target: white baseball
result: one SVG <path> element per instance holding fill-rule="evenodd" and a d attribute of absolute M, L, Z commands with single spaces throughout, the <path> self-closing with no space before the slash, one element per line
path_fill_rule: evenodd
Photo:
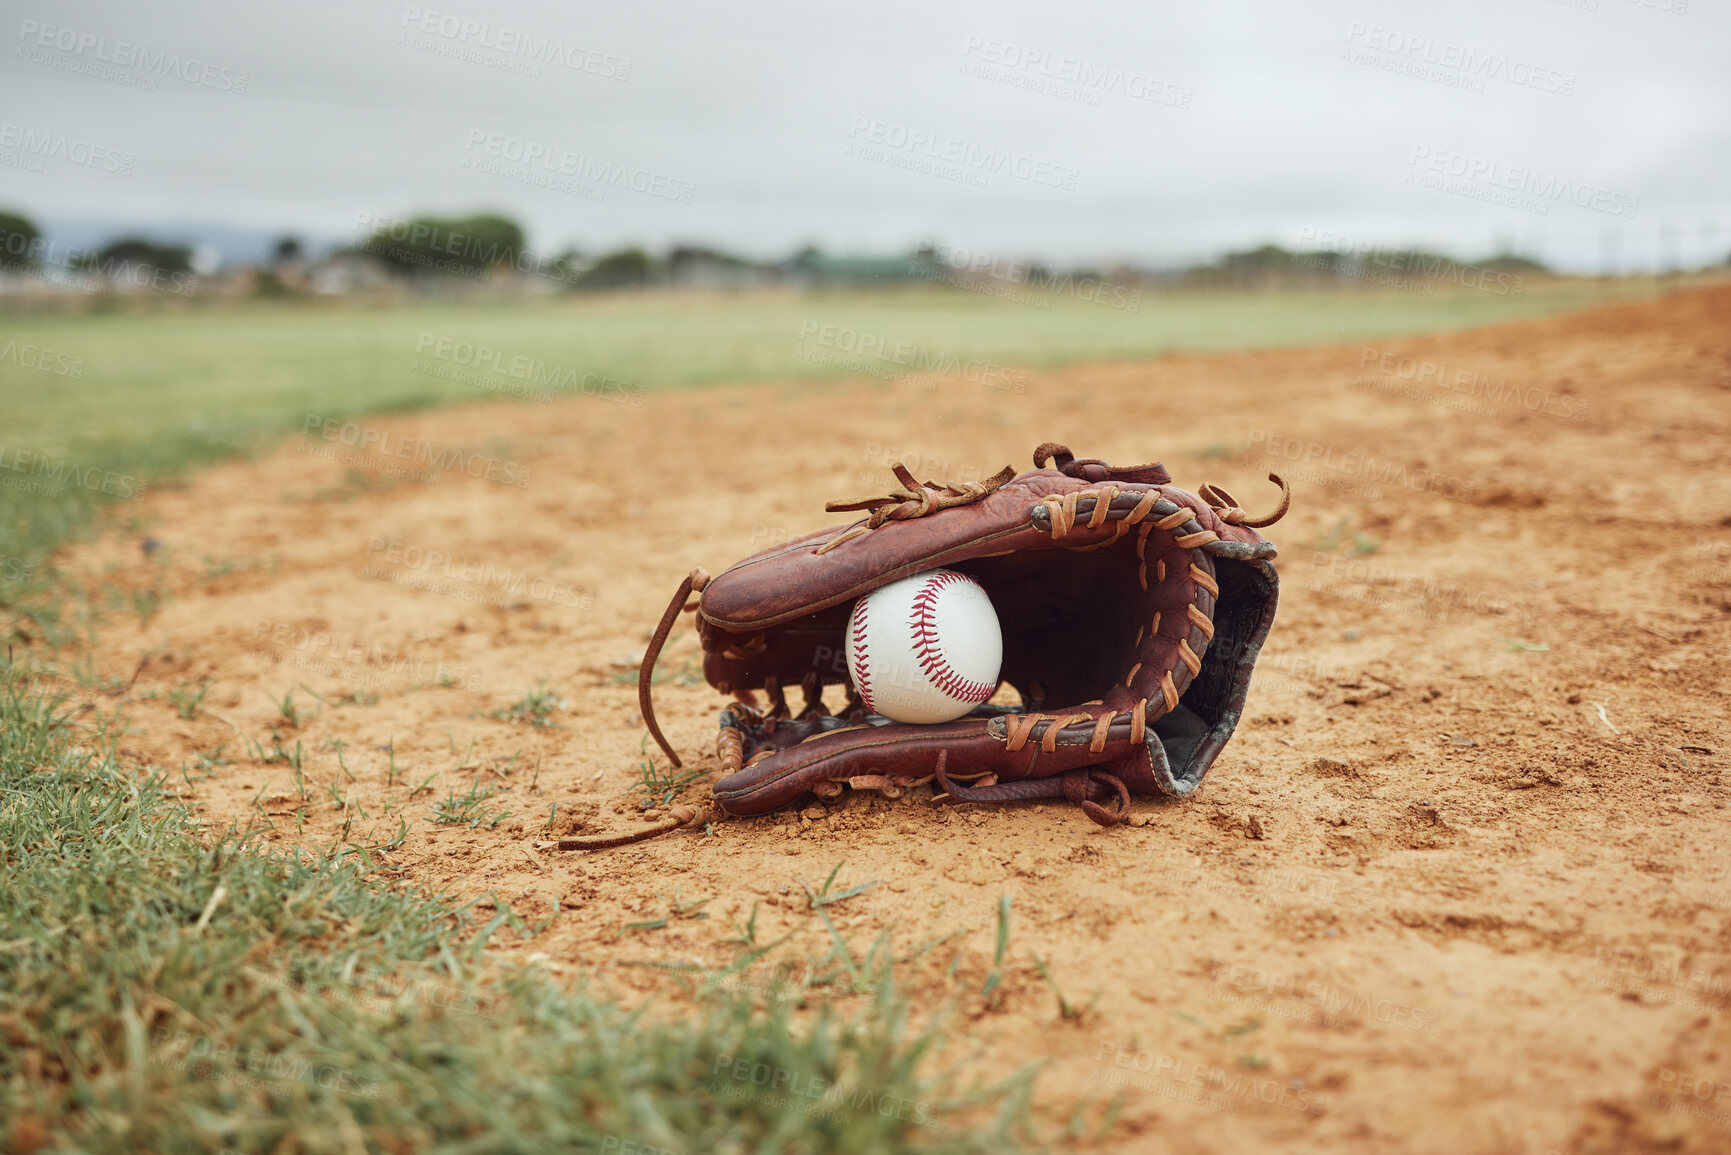
<path fill-rule="evenodd" d="M 987 593 L 974 579 L 956 571 L 939 569 L 893 582 L 859 599 L 850 618 L 846 648 L 850 671 L 867 709 L 895 721 L 926 724 L 954 721 L 991 697 L 999 680 L 1003 650 L 1001 626 Z"/>

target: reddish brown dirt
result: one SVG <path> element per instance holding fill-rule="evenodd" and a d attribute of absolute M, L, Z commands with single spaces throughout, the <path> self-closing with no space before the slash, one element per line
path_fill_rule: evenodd
<path fill-rule="evenodd" d="M 1731 1148 L 1731 837 L 1727 824 L 1727 646 L 1731 639 L 1731 290 L 1720 288 L 1562 318 L 1394 343 L 1038 372 L 1021 395 L 948 379 L 841 387 L 731 388 L 656 396 L 640 409 L 584 398 L 553 405 L 491 405 L 366 421 L 380 433 L 474 450 L 530 470 L 521 487 L 447 473 L 436 482 L 388 478 L 375 452 L 358 469 L 313 453 L 333 446 L 315 435 L 146 501 L 156 558 L 142 561 L 137 538 L 112 537 L 65 560 L 127 586 L 165 585 L 171 597 L 148 625 L 119 617 L 103 631 L 97 666 L 133 682 L 128 752 L 170 769 L 220 745 L 230 762 L 185 790 L 213 828 L 268 814 L 277 845 L 406 839 L 383 857 L 400 880 L 471 897 L 491 891 L 545 933 L 496 939 L 495 954 L 593 975 L 622 998 L 671 987 L 641 960 L 726 965 L 730 921 L 759 903 L 762 941 L 795 931 L 781 958 L 821 956 L 828 938 L 803 896 L 845 858 L 838 884 L 883 883 L 830 909 L 856 951 L 887 928 L 900 950 L 950 928 L 964 931 L 900 974 L 920 1009 L 960 1002 L 952 1030 L 967 1070 L 992 1074 L 1041 1058 L 1036 1114 L 1055 1127 L 1082 1100 L 1091 1127 L 1118 1095 L 1117 1123 L 1085 1146 L 1203 1152 L 1724 1151 Z M 881 491 L 894 456 L 917 457 L 920 476 L 982 477 L 1050 439 L 1120 464 L 1162 458 L 1183 486 L 1218 480 L 1258 512 L 1273 457 L 1296 483 L 1292 515 L 1267 533 L 1282 547 L 1283 604 L 1239 733 L 1192 802 L 1137 801 L 1135 826 L 1103 832 L 1066 806 L 938 807 L 923 789 L 894 803 L 864 797 L 589 856 L 538 849 L 546 833 L 635 825 L 643 738 L 631 670 L 678 579 L 831 522 L 821 503 Z M 658 708 L 672 742 L 708 769 L 718 696 L 691 676 L 697 643 L 687 623 L 669 646 Z M 430 824 L 435 805 L 478 782 L 508 819 L 477 827 Z M 1001 1005 L 981 1002 L 999 896 L 1013 897 L 1013 932 Z M 541 681 L 566 704 L 544 728 L 491 718 Z M 303 749 L 307 802 L 284 764 L 249 757 L 248 739 Z M 165 695 L 208 677 L 206 713 L 183 721 Z M 715 916 L 627 930 L 668 913 L 674 892 Z M 271 700 L 303 682 L 295 702 L 310 715 L 287 725 Z M 1066 1020 L 1033 957 L 1083 1013 Z M 483 566 L 525 583 L 501 594 Z M 1480 382 L 1522 394 L 1472 399 Z"/>

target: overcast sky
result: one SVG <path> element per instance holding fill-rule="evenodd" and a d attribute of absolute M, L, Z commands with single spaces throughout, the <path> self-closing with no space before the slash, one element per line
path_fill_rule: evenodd
<path fill-rule="evenodd" d="M 412 5 L 364 0 L 3 0 L 0 4 L 0 204 L 48 223 L 205 224 L 347 239 L 367 217 L 496 208 L 523 220 L 538 251 L 699 242 L 771 257 L 808 242 L 842 252 L 899 252 L 925 239 L 1000 257 L 1171 263 L 1257 243 L 1425 244 L 1472 256 L 1507 247 L 1577 269 L 1723 259 L 1731 249 L 1731 25 L 1725 0 L 1218 1 L 1184 5 L 1105 0 L 999 5 L 880 0 L 867 4 L 431 0 Z"/>

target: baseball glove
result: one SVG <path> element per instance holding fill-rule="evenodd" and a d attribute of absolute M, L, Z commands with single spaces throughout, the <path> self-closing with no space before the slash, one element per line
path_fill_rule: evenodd
<path fill-rule="evenodd" d="M 1010 467 L 982 483 L 920 483 L 899 463 L 892 468 L 901 486 L 885 495 L 825 507 L 867 514 L 847 527 L 810 535 L 748 557 L 714 578 L 693 569 L 665 612 L 640 666 L 640 704 L 647 728 L 675 767 L 681 761 L 660 732 L 651 701 L 651 677 L 659 652 L 682 610 L 695 610 L 706 680 L 736 700 L 721 712 L 717 751 L 723 776 L 713 787 L 714 811 L 675 806 L 665 821 L 627 835 L 563 839 L 560 848 L 591 849 L 641 840 L 690 823 L 773 812 L 809 797 L 832 798 L 849 788 L 896 796 L 925 782 L 958 803 L 1063 797 L 1107 827 L 1125 819 L 1131 794 L 1182 797 L 1192 794 L 1236 728 L 1257 656 L 1274 619 L 1278 589 L 1274 546 L 1256 531 L 1285 515 L 1291 495 L 1283 481 L 1280 507 L 1268 518 L 1250 519 L 1226 491 L 1206 484 L 1197 495 L 1176 487 L 1162 464 L 1117 468 L 1046 443 L 1034 452 L 1034 470 L 1016 476 Z M 849 676 L 844 634 L 856 599 L 894 580 L 941 567 L 971 575 L 989 594 L 1003 629 L 1002 680 L 1020 694 L 1020 707 L 984 704 L 957 721 L 927 725 L 894 722 L 869 712 Z M 848 699 L 838 715 L 825 708 L 823 688 L 844 685 Z M 797 685 L 803 701 L 793 710 L 785 693 Z"/>

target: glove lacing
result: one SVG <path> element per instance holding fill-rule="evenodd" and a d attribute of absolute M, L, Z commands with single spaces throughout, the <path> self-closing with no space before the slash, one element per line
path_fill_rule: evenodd
<path fill-rule="evenodd" d="M 1000 488 L 1015 477 L 1014 467 L 1009 466 L 982 482 L 940 483 L 933 481 L 919 482 L 899 460 L 890 466 L 902 487 L 887 494 L 853 501 L 833 501 L 826 503 L 825 512 L 870 510 L 867 520 L 840 532 L 816 550 L 816 554 L 824 554 L 847 541 L 877 529 L 890 520 L 912 520 L 941 510 L 972 504 Z"/>

